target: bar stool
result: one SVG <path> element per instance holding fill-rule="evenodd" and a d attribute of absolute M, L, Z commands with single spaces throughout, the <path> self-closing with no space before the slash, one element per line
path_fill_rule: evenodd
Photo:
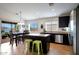
<path fill-rule="evenodd" d="M 39 55 L 41 51 L 43 54 L 42 43 L 40 40 L 35 40 L 34 42 L 33 40 L 32 52 L 33 54 L 34 50 L 34 46 L 36 50 L 37 48 L 38 55 Z M 35 45 L 36 45 L 36 46 L 35 47 Z M 41 47 L 40 48 L 40 46 L 41 46 Z"/>
<path fill-rule="evenodd" d="M 24 44 L 24 51 L 26 54 L 26 49 L 28 54 L 30 51 L 30 44 L 32 41 L 32 39 L 25 39 Z"/>

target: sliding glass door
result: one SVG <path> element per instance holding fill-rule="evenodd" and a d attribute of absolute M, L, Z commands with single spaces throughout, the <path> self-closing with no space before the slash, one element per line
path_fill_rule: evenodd
<path fill-rule="evenodd" d="M 5 32 L 10 32 L 11 30 L 11 24 L 7 23 L 2 23 L 2 31 Z"/>
<path fill-rule="evenodd" d="M 0 24 L 3 26 L 1 26 L 1 30 L 2 38 L 7 37 L 9 35 L 10 31 L 14 30 L 16 26 L 16 24 L 10 23 L 6 23 L 8 22 Z"/>

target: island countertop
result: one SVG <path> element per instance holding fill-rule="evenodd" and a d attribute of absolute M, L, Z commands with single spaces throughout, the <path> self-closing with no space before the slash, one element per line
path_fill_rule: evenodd
<path fill-rule="evenodd" d="M 28 36 L 37 36 L 46 37 L 50 35 L 51 34 L 25 34 Z"/>
<path fill-rule="evenodd" d="M 69 32 L 65 31 L 48 31 L 43 33 L 50 34 L 55 34 L 60 35 L 69 34 Z"/>

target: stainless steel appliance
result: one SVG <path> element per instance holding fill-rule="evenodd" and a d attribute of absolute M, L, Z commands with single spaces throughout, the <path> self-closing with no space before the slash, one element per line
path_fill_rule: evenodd
<path fill-rule="evenodd" d="M 73 47 L 74 55 L 76 52 L 76 10 L 72 10 L 70 16 L 69 28 L 68 32 L 69 30 L 69 41 L 70 45 L 74 46 Z"/>

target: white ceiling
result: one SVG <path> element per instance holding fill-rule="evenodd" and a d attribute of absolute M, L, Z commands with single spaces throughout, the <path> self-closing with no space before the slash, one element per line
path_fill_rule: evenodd
<path fill-rule="evenodd" d="M 22 18 L 25 20 L 30 20 L 39 18 L 48 17 L 58 16 L 64 13 L 66 13 L 70 11 L 75 8 L 77 8 L 75 7 L 79 4 L 75 3 L 56 3 L 52 6 L 48 6 L 50 5 L 47 3 L 0 3 L 0 18 L 4 18 L 12 20 L 19 20 L 19 17 L 15 14 L 18 13 L 21 11 L 22 13 Z"/>

